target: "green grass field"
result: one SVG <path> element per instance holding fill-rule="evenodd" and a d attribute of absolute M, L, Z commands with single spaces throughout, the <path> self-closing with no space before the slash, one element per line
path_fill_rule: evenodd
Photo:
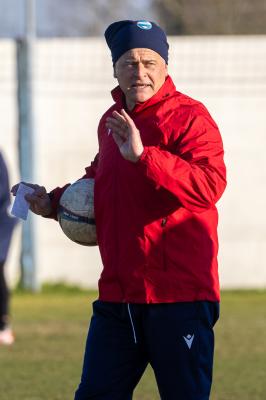
<path fill-rule="evenodd" d="M 84 345 L 91 312 L 91 303 L 98 295 L 94 292 L 88 293 L 59 287 L 45 290 L 39 294 L 14 293 L 12 300 L 13 325 L 16 335 L 16 342 L 14 346 L 9 348 L 0 347 L 0 400 L 73 400 L 73 393 L 79 381 L 82 362 Z M 238 292 L 222 292 L 221 317 L 216 326 L 216 344 L 214 382 L 211 400 L 265 400 L 266 394 L 266 292 L 240 291 Z M 154 378 L 151 369 L 148 369 L 135 392 L 134 400 L 159 400 Z"/>

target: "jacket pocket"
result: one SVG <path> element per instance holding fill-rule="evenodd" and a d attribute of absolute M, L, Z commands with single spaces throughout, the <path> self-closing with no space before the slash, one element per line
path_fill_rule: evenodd
<path fill-rule="evenodd" d="M 153 268 L 151 269 L 166 270 L 167 268 L 167 256 L 166 251 L 167 233 L 166 228 L 167 230 L 167 218 L 162 218 L 155 221 L 145 227 L 145 250 L 146 266 L 148 269 Z"/>

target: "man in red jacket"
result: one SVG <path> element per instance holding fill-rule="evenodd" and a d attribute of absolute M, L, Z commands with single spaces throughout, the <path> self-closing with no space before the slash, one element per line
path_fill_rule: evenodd
<path fill-rule="evenodd" d="M 74 400 L 96 399 L 101 400 L 129 400 L 148 363 L 153 367 L 161 398 L 167 400 L 208 400 L 211 388 L 214 344 L 213 327 L 219 315 L 219 286 L 217 260 L 218 245 L 217 232 L 218 215 L 215 205 L 225 189 L 226 184 L 222 142 L 218 128 L 206 109 L 201 103 L 177 92 L 167 70 L 168 58 L 168 45 L 166 35 L 159 26 L 148 21 L 126 21 L 113 22 L 106 30 L 105 37 L 112 54 L 114 73 L 119 85 L 111 92 L 115 103 L 102 117 L 98 128 L 99 152 L 84 176 L 95 179 L 95 215 L 97 227 L 97 237 L 103 263 L 103 269 L 99 282 L 99 299 L 93 303 L 93 314 L 88 335 L 81 381 Z M 60 197 L 67 186 L 57 188 L 47 195 L 45 188 L 34 185 L 36 191 L 27 197 L 34 213 L 55 218 Z"/>

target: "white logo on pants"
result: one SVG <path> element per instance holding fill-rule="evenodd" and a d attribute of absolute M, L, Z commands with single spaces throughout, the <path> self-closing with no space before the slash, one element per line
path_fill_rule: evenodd
<path fill-rule="evenodd" d="M 193 335 L 189 334 L 185 335 L 187 336 L 183 336 L 184 339 L 189 349 L 191 348 L 194 338 L 194 333 Z"/>

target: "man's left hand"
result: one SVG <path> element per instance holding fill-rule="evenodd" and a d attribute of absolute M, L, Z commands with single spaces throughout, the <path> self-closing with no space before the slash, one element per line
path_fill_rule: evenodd
<path fill-rule="evenodd" d="M 134 162 L 138 161 L 144 149 L 140 135 L 140 133 L 136 126 L 134 122 L 126 112 L 123 108 L 120 113 L 116 111 L 112 112 L 112 117 L 108 117 L 106 121 L 106 127 L 111 130 L 112 135 L 123 157 L 127 160 Z"/>

